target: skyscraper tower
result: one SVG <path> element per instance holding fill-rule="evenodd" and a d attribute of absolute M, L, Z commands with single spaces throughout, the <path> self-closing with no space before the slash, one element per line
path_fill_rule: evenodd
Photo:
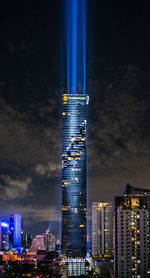
<path fill-rule="evenodd" d="M 62 127 L 62 253 L 63 257 L 69 258 L 86 257 L 87 227 L 87 212 L 86 201 L 87 189 L 86 191 L 87 183 L 87 142 L 87 130 L 86 132 L 87 124 L 87 107 L 89 99 L 88 95 L 82 94 L 63 94 L 63 107 L 62 118 L 63 116 Z"/>
<path fill-rule="evenodd" d="M 0 250 L 6 251 L 9 250 L 9 224 L 6 222 L 1 222 L 0 220 Z"/>
<path fill-rule="evenodd" d="M 23 232 L 23 223 L 22 214 L 20 213 L 15 213 L 10 216 L 9 227 L 10 231 L 9 238 L 10 246 L 13 247 L 17 248 L 21 248 Z"/>

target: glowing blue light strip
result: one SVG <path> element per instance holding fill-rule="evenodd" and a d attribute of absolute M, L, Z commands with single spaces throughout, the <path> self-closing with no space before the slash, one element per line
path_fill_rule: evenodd
<path fill-rule="evenodd" d="M 76 94 L 80 90 L 79 86 L 83 88 L 82 92 L 86 93 L 86 30 L 86 1 L 88 0 L 66 0 L 66 25 L 67 23 L 66 30 L 66 57 L 67 79 L 67 89 L 68 93 Z"/>
<path fill-rule="evenodd" d="M 86 92 L 86 0 L 82 0 L 83 7 L 82 8 L 83 13 L 82 17 L 83 23 L 82 22 L 83 26 L 82 24 L 83 28 L 83 76 L 84 74 L 83 78 L 84 90 L 84 95 Z"/>
<path fill-rule="evenodd" d="M 72 33 L 72 93 L 75 94 L 76 94 L 77 80 L 77 11 L 78 13 L 77 5 L 78 1 L 76 0 L 72 0 L 72 31 L 71 29 Z"/>
<path fill-rule="evenodd" d="M 69 14 L 70 12 L 69 1 L 67 4 L 67 91 L 69 94 L 70 84 L 70 18 Z"/>

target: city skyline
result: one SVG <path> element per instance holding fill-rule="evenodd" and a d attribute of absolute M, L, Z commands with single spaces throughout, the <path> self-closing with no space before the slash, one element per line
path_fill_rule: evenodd
<path fill-rule="evenodd" d="M 61 36 L 60 28 L 64 23 L 63 14 L 61 10 L 61 1 L 51 4 L 46 1 L 44 5 L 37 1 L 23 2 L 24 10 L 16 0 L 16 5 L 7 7 L 1 3 L 1 34 L 2 42 L 0 47 L 1 63 L 0 69 L 1 73 L 0 82 L 0 124 L 1 130 L 0 151 L 1 155 L 0 164 L 0 187 L 1 193 L 0 206 L 1 216 L 4 217 L 11 214 L 14 210 L 23 214 L 27 231 L 40 233 L 48 228 L 53 231 L 57 231 L 59 226 L 60 214 L 61 162 L 61 124 L 60 119 L 61 97 L 64 87 L 62 83 L 64 77 L 62 73 L 64 47 Z M 88 171 L 89 179 L 89 206 L 92 201 L 113 201 L 115 195 L 120 195 L 127 182 L 140 187 L 149 188 L 149 167 L 150 161 L 149 148 L 149 46 L 147 9 L 136 4 L 136 9 L 132 6 L 122 8 L 118 0 L 118 11 L 113 7 L 113 3 L 107 3 L 95 1 L 95 6 L 88 0 L 87 11 L 88 27 L 87 46 L 87 87 L 90 98 L 89 121 L 89 167 Z M 125 16 L 128 11 L 128 18 Z"/>

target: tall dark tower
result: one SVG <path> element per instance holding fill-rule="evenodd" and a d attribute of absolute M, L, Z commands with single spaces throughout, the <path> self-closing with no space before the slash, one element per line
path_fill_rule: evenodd
<path fill-rule="evenodd" d="M 86 129 L 87 125 L 87 107 L 89 99 L 88 95 L 82 94 L 63 94 L 63 107 L 62 118 L 63 116 L 62 127 L 62 253 L 63 257 L 72 258 L 84 258 L 86 255 L 87 233 L 87 207 L 86 209 L 87 182 L 87 133 Z"/>

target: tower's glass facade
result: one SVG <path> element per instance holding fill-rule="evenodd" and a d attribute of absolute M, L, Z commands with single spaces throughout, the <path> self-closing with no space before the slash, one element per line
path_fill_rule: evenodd
<path fill-rule="evenodd" d="M 9 224 L 6 222 L 0 222 L 0 250 L 6 251 L 9 250 Z"/>
<path fill-rule="evenodd" d="M 13 213 L 10 217 L 9 222 L 9 241 L 10 247 L 11 249 L 14 245 L 14 215 Z"/>
<path fill-rule="evenodd" d="M 10 232 L 9 233 L 9 237 L 10 247 L 21 248 L 22 239 L 23 231 L 23 225 L 22 214 L 18 213 L 15 213 L 10 216 L 9 227 Z"/>
<path fill-rule="evenodd" d="M 63 94 L 63 108 L 62 115 L 63 119 L 62 142 L 62 253 L 64 257 L 71 258 L 84 257 L 86 256 L 87 228 L 87 221 L 86 217 L 87 213 L 86 202 L 86 184 L 87 161 L 86 142 L 87 138 L 86 134 L 87 118 L 87 114 L 88 96 L 80 94 Z"/>
<path fill-rule="evenodd" d="M 21 238 L 22 222 L 22 215 L 19 213 L 15 213 L 14 216 L 14 246 L 18 248 L 22 247 L 21 246 Z"/>

